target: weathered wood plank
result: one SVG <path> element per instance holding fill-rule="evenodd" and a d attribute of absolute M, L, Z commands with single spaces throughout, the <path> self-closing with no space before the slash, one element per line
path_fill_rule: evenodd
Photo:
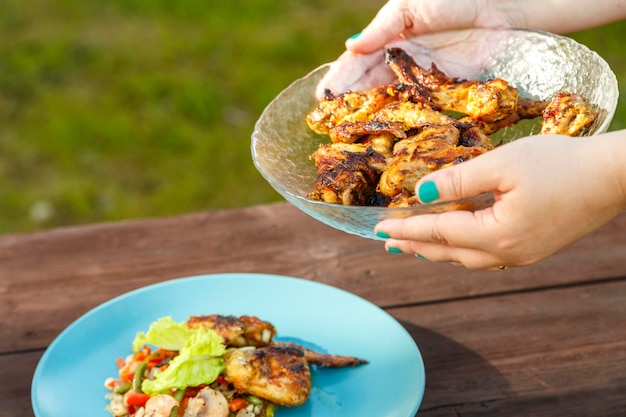
<path fill-rule="evenodd" d="M 537 415 L 570 417 L 575 416 L 622 416 L 626 410 L 626 325 L 626 281 L 604 283 L 523 293 L 396 309 L 390 311 L 411 333 L 421 349 L 427 370 L 427 388 L 422 410 L 425 416 L 518 416 Z"/>
<path fill-rule="evenodd" d="M 30 393 L 31 382 L 34 371 L 43 351 L 35 351 L 16 354 L 0 355 L 0 417 L 30 417 L 34 416 L 31 404 Z"/>

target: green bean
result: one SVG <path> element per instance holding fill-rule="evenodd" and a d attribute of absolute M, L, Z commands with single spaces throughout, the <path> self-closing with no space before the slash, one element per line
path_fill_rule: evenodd
<path fill-rule="evenodd" d="M 178 389 L 174 392 L 173 396 L 176 401 L 180 404 L 184 397 L 185 393 L 185 388 L 181 388 L 183 389 Z"/>
<path fill-rule="evenodd" d="M 115 386 L 114 393 L 119 394 L 124 394 L 130 390 L 131 386 L 132 385 L 128 382 L 124 382 L 124 383 L 116 387 Z"/>
<path fill-rule="evenodd" d="M 175 406 L 171 409 L 169 417 L 177 417 L 178 415 L 179 406 Z"/>
<path fill-rule="evenodd" d="M 254 405 L 262 405 L 263 403 L 263 401 L 259 398 L 253 395 L 248 395 L 246 398 L 246 400 L 250 403 Z"/>
<path fill-rule="evenodd" d="M 184 397 L 185 391 L 184 387 L 183 389 L 177 389 L 172 395 L 179 405 L 178 406 L 174 406 L 171 411 L 169 417 L 177 417 L 180 404 L 182 401 Z"/>
<path fill-rule="evenodd" d="M 144 377 L 145 372 L 147 367 L 147 361 L 142 361 L 137 367 L 134 375 L 133 382 L 133 390 L 138 393 L 142 392 L 141 387 Z"/>

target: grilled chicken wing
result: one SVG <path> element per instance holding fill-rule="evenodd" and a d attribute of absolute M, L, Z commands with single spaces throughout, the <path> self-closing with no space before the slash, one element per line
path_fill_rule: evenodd
<path fill-rule="evenodd" d="M 295 343 L 283 342 L 274 342 L 270 346 L 258 348 L 245 348 L 233 349 L 226 354 L 225 361 L 226 369 L 225 374 L 226 378 L 238 391 L 252 394 L 280 405 L 289 406 L 295 406 L 303 404 L 308 398 L 311 388 L 311 381 L 310 364 L 326 367 L 340 367 L 355 366 L 368 363 L 365 360 L 353 357 L 324 354 L 305 348 Z"/>
<path fill-rule="evenodd" d="M 334 355 L 321 353 L 310 349 L 308 349 L 294 343 L 286 342 L 274 342 L 271 346 L 289 347 L 301 350 L 304 354 L 307 361 L 310 364 L 326 367 L 340 368 L 345 367 L 351 367 L 369 363 L 365 360 L 360 358 L 349 356 Z"/>
<path fill-rule="evenodd" d="M 331 132 L 335 127 L 343 123 L 362 123 L 372 120 L 372 115 L 385 106 L 396 101 L 405 99 L 411 95 L 411 89 L 403 86 L 390 85 L 388 86 L 384 85 L 368 90 L 357 92 L 348 92 L 335 96 L 330 96 L 320 102 L 317 108 L 307 115 L 306 121 L 311 129 L 317 133 L 321 134 L 330 135 L 333 141 L 349 142 L 351 140 L 342 139 Z"/>
<path fill-rule="evenodd" d="M 562 134 L 570 136 L 580 136 L 588 129 L 598 116 L 598 112 L 594 110 L 588 100 L 577 94 L 563 91 L 556 94 L 543 112 L 544 121 L 542 125 L 541 134 Z"/>
<path fill-rule="evenodd" d="M 203 327 L 208 329 L 212 329 L 222 337 L 226 346 L 242 347 L 243 346 L 266 346 L 270 344 L 277 331 L 272 324 L 261 320 L 254 316 L 241 316 L 239 317 L 214 314 L 212 315 L 191 316 L 187 322 L 188 327 L 193 328 Z"/>
<path fill-rule="evenodd" d="M 378 188 L 381 193 L 390 197 L 394 197 L 403 192 L 412 195 L 416 184 L 422 177 L 436 170 L 454 165 L 479 155 L 491 149 L 490 142 L 483 144 L 480 137 L 467 136 L 465 140 L 473 142 L 466 146 L 460 145 L 461 134 L 458 129 L 450 125 L 431 125 L 423 128 L 416 134 L 396 143 L 393 152 L 393 157 L 380 179 Z"/>
<path fill-rule="evenodd" d="M 347 205 L 375 205 L 376 196 L 376 188 L 381 172 L 385 169 L 388 157 L 376 151 L 373 147 L 366 143 L 333 143 L 321 145 L 312 156 L 318 169 L 318 175 L 316 179 L 314 191 L 310 193 L 309 197 L 316 200 Z M 383 145 L 379 144 L 385 139 L 380 139 L 374 144 L 380 149 Z M 393 139 L 388 139 L 389 145 L 389 156 Z"/>
<path fill-rule="evenodd" d="M 407 124 L 416 126 L 428 123 L 440 122 L 444 119 L 448 122 L 454 121 L 434 110 L 415 86 L 393 84 L 359 92 L 348 92 L 335 96 L 328 97 L 320 102 L 317 108 L 307 115 L 306 121 L 311 129 L 317 133 L 329 135 L 333 142 L 353 143 L 366 134 L 391 133 L 398 137 L 403 137 Z M 400 115 L 404 113 L 411 118 L 406 120 Z M 397 106 L 403 106 L 403 109 L 396 109 Z"/>
<path fill-rule="evenodd" d="M 441 110 L 445 110 L 457 112 L 489 122 L 505 119 L 516 112 L 518 99 L 518 90 L 500 78 L 483 82 L 476 80 L 460 80 L 456 78 L 451 78 L 442 72 L 433 64 L 429 72 L 418 65 L 405 51 L 399 48 L 391 48 L 386 51 L 386 62 L 394 72 L 400 83 L 418 86 L 425 96 Z"/>

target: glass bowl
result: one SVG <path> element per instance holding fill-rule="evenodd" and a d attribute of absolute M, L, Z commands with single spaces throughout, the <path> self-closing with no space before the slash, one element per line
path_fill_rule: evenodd
<path fill-rule="evenodd" d="M 493 195 L 486 193 L 467 199 L 409 207 L 391 208 L 332 204 L 306 198 L 313 189 L 317 174 L 315 165 L 309 158 L 321 144 L 330 142 L 329 138 L 314 133 L 307 124 L 304 117 L 316 107 L 320 85 L 333 87 L 332 80 L 342 79 L 343 85 L 334 84 L 337 93 L 350 90 L 354 91 L 383 84 L 382 78 L 394 79 L 391 70 L 385 75 L 384 52 L 379 55 L 356 56 L 323 65 L 287 87 L 268 105 L 256 123 L 251 142 L 252 156 L 255 166 L 272 187 L 288 201 L 312 217 L 330 226 L 348 233 L 372 239 L 380 239 L 372 232 L 379 221 L 389 218 L 403 218 L 415 215 L 453 210 L 479 210 L 493 204 Z M 601 113 L 586 135 L 594 135 L 607 130 L 616 109 L 618 96 L 617 80 L 609 66 L 597 53 L 569 38 L 537 31 L 506 29 L 472 29 L 421 36 L 396 42 L 393 46 L 403 47 L 422 67 L 430 68 L 432 62 L 448 75 L 468 79 L 481 79 L 501 78 L 518 88 L 521 97 L 546 100 L 551 98 L 557 91 L 564 90 L 584 95 Z M 497 132 L 497 140 L 504 142 L 539 132 L 541 120 L 517 124 Z M 371 61 L 380 63 L 377 69 L 367 72 L 377 74 L 376 81 L 357 76 L 350 80 L 350 65 L 372 65 Z M 341 73 L 342 77 L 327 75 Z"/>

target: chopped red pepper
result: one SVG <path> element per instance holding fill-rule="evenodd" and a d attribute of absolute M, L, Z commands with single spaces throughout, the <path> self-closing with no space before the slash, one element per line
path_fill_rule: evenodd
<path fill-rule="evenodd" d="M 237 397 L 232 400 L 231 401 L 229 405 L 229 410 L 232 412 L 236 412 L 247 407 L 249 403 L 246 399 L 239 397 Z"/>
<path fill-rule="evenodd" d="M 150 397 L 148 394 L 135 392 L 136 391 L 129 391 L 126 396 L 125 399 L 127 405 L 130 406 L 134 406 L 139 407 L 144 406 Z"/>

